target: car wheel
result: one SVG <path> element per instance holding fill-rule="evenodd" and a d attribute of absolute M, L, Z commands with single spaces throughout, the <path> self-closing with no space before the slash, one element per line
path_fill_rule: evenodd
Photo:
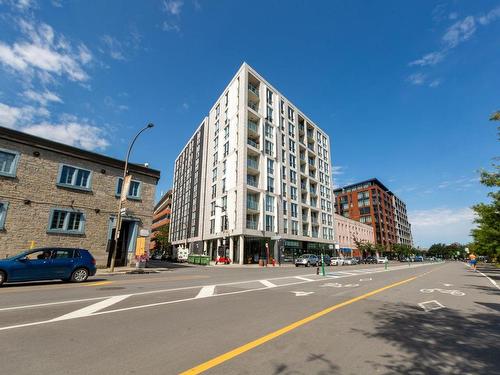
<path fill-rule="evenodd" d="M 82 282 L 86 281 L 89 275 L 89 273 L 87 269 L 83 268 L 76 268 L 71 275 L 71 279 L 70 277 L 71 282 Z"/>
<path fill-rule="evenodd" d="M 6 276 L 5 272 L 1 271 L 0 272 L 0 286 L 3 285 L 3 284 L 6 280 Z"/>
<path fill-rule="evenodd" d="M 308 261 L 305 266 L 305 267 L 309 267 L 310 265 L 310 264 Z"/>
<path fill-rule="evenodd" d="M 297 264 L 294 265 L 297 267 L 299 267 L 299 265 Z"/>

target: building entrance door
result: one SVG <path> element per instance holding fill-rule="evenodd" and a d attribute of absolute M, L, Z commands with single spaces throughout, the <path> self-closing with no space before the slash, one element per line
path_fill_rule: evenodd
<path fill-rule="evenodd" d="M 127 263 L 127 259 L 129 244 L 132 239 L 133 232 L 133 228 L 136 222 L 123 220 L 122 223 L 120 237 L 118 240 L 118 244 L 116 252 L 115 262 L 115 266 L 118 267 L 125 266 Z M 111 235 L 109 251 L 108 256 L 107 267 L 111 267 L 111 255 L 115 242 L 115 234 L 116 228 L 112 228 Z"/>

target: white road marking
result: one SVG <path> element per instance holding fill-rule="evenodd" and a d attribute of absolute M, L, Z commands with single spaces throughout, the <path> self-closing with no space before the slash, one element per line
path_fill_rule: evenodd
<path fill-rule="evenodd" d="M 500 289 L 500 286 L 492 279 L 480 271 L 476 271 L 479 273 L 483 276 L 487 278 L 497 289 Z"/>
<path fill-rule="evenodd" d="M 357 287 L 360 285 L 358 284 L 345 284 L 344 287 Z"/>
<path fill-rule="evenodd" d="M 276 284 L 269 282 L 271 281 L 265 280 L 259 280 L 260 284 L 261 283 L 265 286 L 269 288 L 272 288 L 277 286 Z"/>
<path fill-rule="evenodd" d="M 418 304 L 419 308 L 420 307 L 426 312 L 437 310 L 444 308 L 446 307 L 439 302 L 435 300 L 430 300 L 432 301 L 427 301 L 419 303 Z"/>
<path fill-rule="evenodd" d="M 452 284 L 443 283 L 444 286 L 449 287 L 454 285 Z"/>
<path fill-rule="evenodd" d="M 301 280 L 311 282 L 316 280 L 300 276 L 295 276 L 294 278 Z"/>
<path fill-rule="evenodd" d="M 91 314 L 79 317 L 82 318 L 127 311 L 172 304 L 197 300 L 196 297 L 182 299 L 134 306 L 111 310 L 101 311 L 97 311 Z M 195 286 L 149 291 L 123 295 L 100 297 L 88 300 L 120 298 L 126 298 L 140 295 L 144 295 L 194 289 L 207 287 L 206 286 Z M 53 323 L 60 321 L 55 319 L 19 324 L 4 327 L 0 327 L 0 331 Z M 248 289 L 218 294 L 214 294 L 206 297 L 219 297 L 258 291 L 269 289 L 269 287 L 263 287 L 261 288 Z M 301 281 L 277 285 L 275 287 L 285 287 L 319 281 L 324 281 L 324 278 L 317 278 L 310 281 Z M 217 286 L 222 286 L 243 284 L 255 282 L 261 280 L 248 280 L 243 281 L 219 284 Z M 40 307 L 56 304 L 72 303 L 83 300 L 69 300 L 43 304 Z M 299 276 L 286 276 L 282 277 L 273 278 L 266 280 L 277 280 L 297 278 Z M 345 274 L 337 276 L 327 276 L 330 278 L 343 278 L 353 276 L 352 274 Z M 28 308 L 31 304 L 27 306 L 17 306 L 12 308 L 19 309 Z M 402 269 L 408 269 L 401 267 L 392 267 L 391 271 Z M 413 267 L 437 265 L 438 263 L 432 264 L 424 264 Z M 373 269 L 373 273 L 382 272 L 377 269 Z M 299 275 L 305 278 L 305 276 L 312 276 L 311 273 L 306 275 Z"/>
<path fill-rule="evenodd" d="M 297 291 L 291 291 L 291 293 L 294 293 L 296 297 L 305 296 L 312 294 L 314 294 L 314 292 Z"/>
<path fill-rule="evenodd" d="M 210 286 L 206 286 L 202 287 L 198 294 L 197 294 L 195 298 L 197 299 L 200 298 L 205 298 L 213 296 L 215 292 L 215 285 L 208 285 Z"/>
<path fill-rule="evenodd" d="M 420 292 L 424 293 L 428 293 L 439 292 L 445 294 L 449 294 L 455 296 L 464 296 L 465 294 L 464 292 L 457 290 L 449 290 L 437 288 L 423 288 L 425 289 L 420 289 Z"/>
<path fill-rule="evenodd" d="M 342 284 L 338 283 L 326 283 L 320 286 L 323 287 L 332 287 L 341 288 L 342 286 Z"/>
<path fill-rule="evenodd" d="M 8 307 L 4 308 L 0 308 L 0 312 L 4 311 L 17 310 L 35 308 L 52 306 L 57 305 L 76 303 L 93 301 L 96 300 L 102 300 L 110 297 L 94 297 L 92 298 L 80 299 L 63 301 L 46 303 L 40 304 L 27 305 Z"/>
<path fill-rule="evenodd" d="M 51 320 L 54 321 L 59 321 L 79 318 L 84 317 L 91 315 L 96 312 L 104 309 L 115 304 L 124 300 L 131 295 L 122 295 L 118 296 L 115 296 L 96 303 L 86 307 L 64 315 Z"/>
<path fill-rule="evenodd" d="M 359 279 L 360 282 L 367 281 L 371 281 L 374 279 L 370 278 L 366 278 L 364 279 Z"/>

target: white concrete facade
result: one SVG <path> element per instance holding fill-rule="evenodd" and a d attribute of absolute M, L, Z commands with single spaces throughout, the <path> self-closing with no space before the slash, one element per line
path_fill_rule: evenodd
<path fill-rule="evenodd" d="M 331 171 L 330 144 L 329 136 L 245 62 L 211 109 L 205 124 L 206 149 L 202 159 L 203 167 L 206 171 L 204 205 L 200 206 L 203 225 L 201 236 L 206 251 L 213 254 L 213 244 L 227 244 L 230 256 L 241 263 L 248 262 L 243 257 L 245 253 L 245 239 L 265 238 L 271 248 L 269 253 L 276 257 L 278 253 L 278 239 L 314 243 L 310 248 L 332 248 L 334 241 L 333 200 Z M 309 245 L 301 244 L 302 249 L 309 249 Z M 174 178 L 174 197 L 176 183 Z"/>
<path fill-rule="evenodd" d="M 413 246 L 413 243 L 411 229 L 411 225 L 408 220 L 406 204 L 400 199 L 396 196 L 392 194 L 392 201 L 394 209 L 395 226 L 397 234 L 397 242 L 404 245 Z"/>

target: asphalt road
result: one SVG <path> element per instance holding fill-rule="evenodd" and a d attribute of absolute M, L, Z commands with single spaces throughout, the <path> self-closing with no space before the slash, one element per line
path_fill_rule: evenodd
<path fill-rule="evenodd" d="M 383 265 L 328 267 L 328 277 L 318 276 L 312 268 L 245 268 L 199 267 L 179 268 L 157 274 L 116 276 L 96 278 L 84 284 L 40 283 L 7 286 L 0 289 L 0 349 L 2 374 L 175 374 L 180 373 L 239 374 L 499 374 L 500 365 L 500 289 L 489 279 L 468 269 L 464 264 L 452 262 L 444 264 L 391 264 L 386 271 Z"/>

